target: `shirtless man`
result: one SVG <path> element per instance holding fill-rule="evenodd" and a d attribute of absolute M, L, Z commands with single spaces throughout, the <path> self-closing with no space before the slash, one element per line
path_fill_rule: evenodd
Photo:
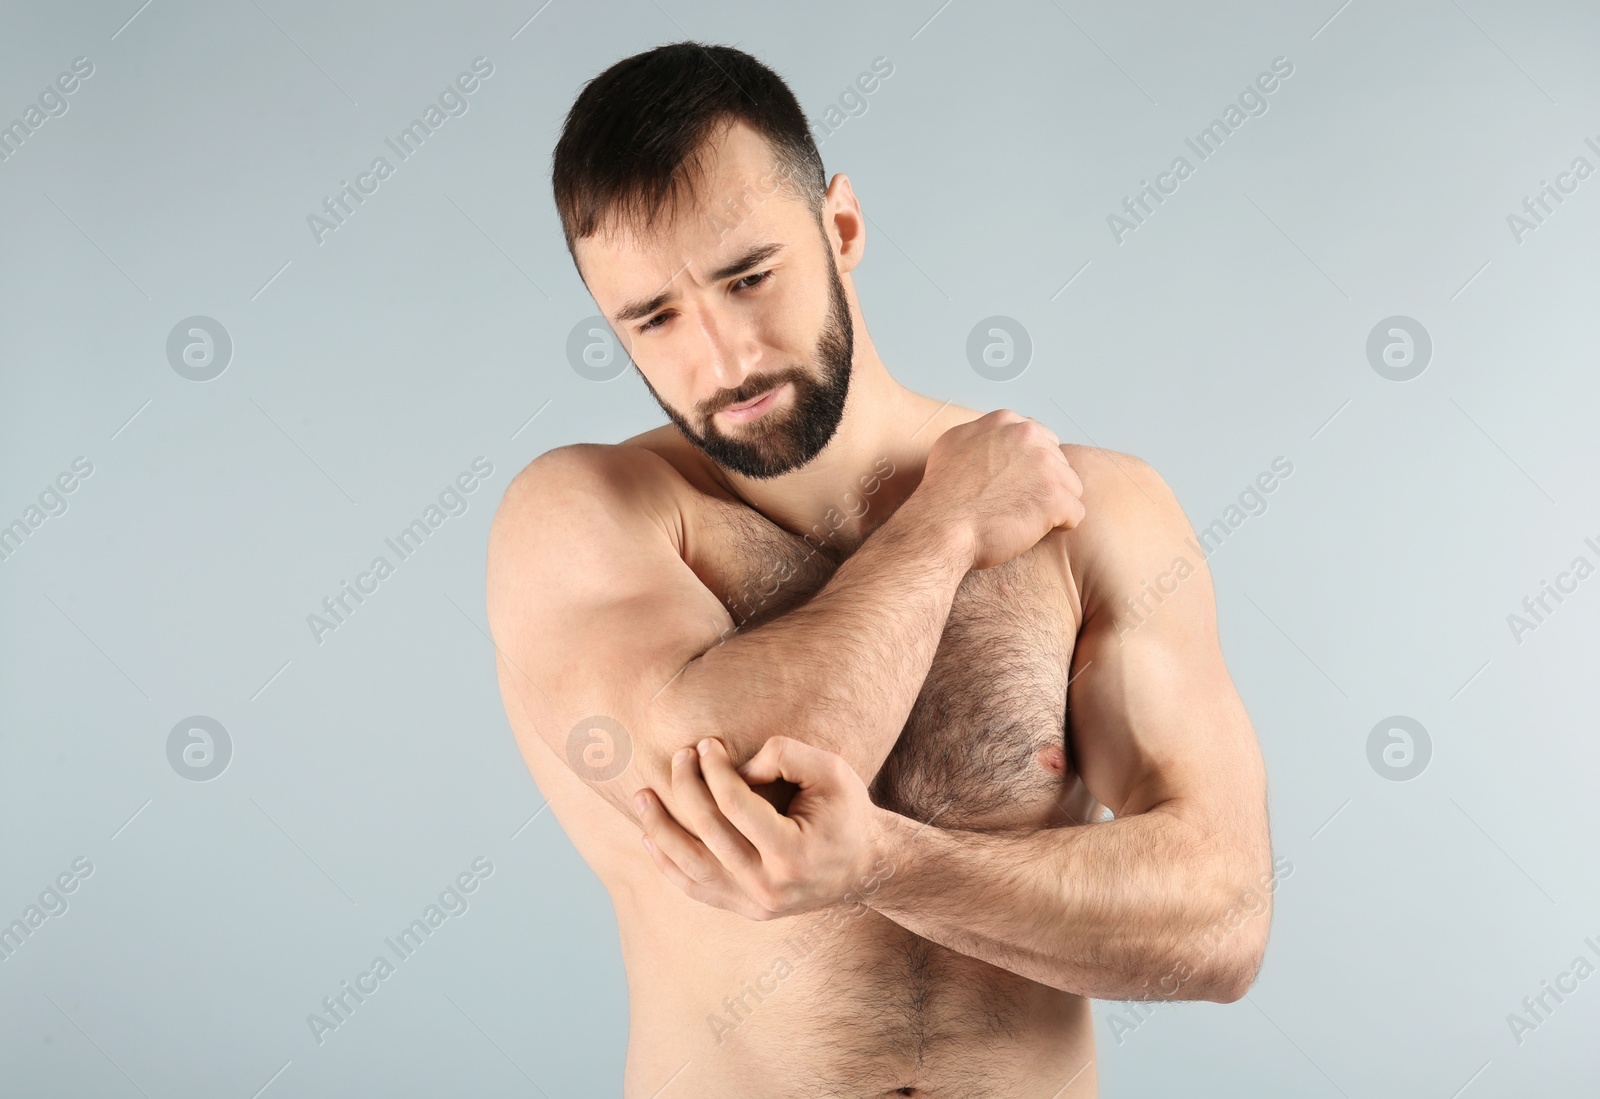
<path fill-rule="evenodd" d="M 985 414 L 910 392 L 890 376 L 868 335 L 851 272 L 864 260 L 867 224 L 845 175 L 825 181 L 803 114 L 780 78 L 740 50 L 681 42 L 621 61 L 589 84 L 574 104 L 555 154 L 555 196 L 579 274 L 671 422 L 615 445 L 570 444 L 537 457 L 509 485 L 491 531 L 488 602 L 503 700 L 524 759 L 550 807 L 614 901 L 631 997 L 626 1097 L 1083 1097 L 1097 1092 L 1089 998 L 1238 1000 L 1254 980 L 1268 936 L 1272 874 L 1263 765 L 1252 727 L 1220 655 L 1210 578 L 1179 504 L 1154 470 L 1130 455 L 1061 443 L 1044 425 L 1005 409 Z"/>

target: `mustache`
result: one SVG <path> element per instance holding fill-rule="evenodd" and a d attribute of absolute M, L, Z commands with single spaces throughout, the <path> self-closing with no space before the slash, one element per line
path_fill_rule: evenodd
<path fill-rule="evenodd" d="M 702 415 L 707 419 L 725 409 L 736 405 L 748 403 L 774 390 L 786 382 L 795 380 L 796 372 L 791 370 L 779 375 L 771 375 L 758 379 L 748 379 L 746 384 L 739 389 L 730 393 L 724 398 L 715 398 L 702 408 Z"/>

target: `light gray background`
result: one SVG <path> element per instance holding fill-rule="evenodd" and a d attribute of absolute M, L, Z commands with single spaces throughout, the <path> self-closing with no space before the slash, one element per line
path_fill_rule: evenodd
<path fill-rule="evenodd" d="M 894 4 L 498 4 L 124 3 L 8 6 L 0 42 L 0 122 L 16 117 L 79 55 L 95 72 L 0 168 L 4 229 L 0 524 L 14 521 L 80 455 L 94 471 L 0 568 L 0 923 L 16 919 L 79 856 L 94 870 L 0 970 L 0 1092 L 33 1096 L 603 1095 L 620 1091 L 627 996 L 609 901 L 543 804 L 507 732 L 481 599 L 487 526 L 504 485 L 535 454 L 576 440 L 615 441 L 663 420 L 634 374 L 588 382 L 567 363 L 567 334 L 596 310 L 565 255 L 549 192 L 548 159 L 564 113 L 583 82 L 620 57 L 681 37 L 741 45 L 778 69 L 815 120 L 881 55 L 895 71 L 821 148 L 828 173 L 847 172 L 871 222 L 858 284 L 873 336 L 894 374 L 918 392 L 1038 416 L 1063 437 L 1141 455 L 1170 482 L 1196 527 L 1211 523 L 1280 455 L 1295 470 L 1212 556 L 1224 649 L 1270 768 L 1274 849 L 1291 860 L 1261 978 L 1244 1002 L 1162 1006 L 1119 1043 L 1110 1002 L 1094 1004 L 1104 1095 L 1488 1096 L 1579 1094 L 1599 1070 L 1600 977 L 1590 978 L 1519 1045 L 1506 1018 L 1600 939 L 1595 656 L 1600 579 L 1589 578 L 1519 644 L 1506 617 L 1600 539 L 1595 431 L 1600 177 L 1591 178 L 1519 243 L 1506 216 L 1581 155 L 1600 169 L 1600 10 L 1590 3 L 1419 2 Z M 319 1046 L 305 1020 L 480 855 L 494 865 L 469 904 Z M 1280 55 L 1295 73 L 1142 227 L 1118 244 L 1105 217 L 1158 171 Z M 495 72 L 343 225 L 318 244 L 305 219 L 360 170 L 480 54 Z M 306 620 L 481 455 L 494 472 L 425 545 L 319 645 Z M 1033 360 L 1014 382 L 984 380 L 966 359 L 968 332 L 991 314 L 1015 318 L 1034 341 Z M 1435 353 L 1415 381 L 1386 381 L 1367 362 L 1368 332 L 1396 313 L 1425 325 Z M 168 365 L 168 333 L 192 314 L 217 318 L 235 346 L 220 378 L 189 382 Z M 225 726 L 233 756 L 220 778 L 190 782 L 167 759 L 169 731 L 194 714 Z M 1369 731 L 1395 714 L 1423 724 L 1433 751 L 1420 777 L 1393 782 L 1368 762 Z"/>

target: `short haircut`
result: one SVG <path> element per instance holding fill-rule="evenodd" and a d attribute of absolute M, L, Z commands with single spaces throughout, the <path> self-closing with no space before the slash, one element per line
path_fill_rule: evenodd
<path fill-rule="evenodd" d="M 771 149 L 784 189 L 808 206 L 820 226 L 826 183 L 822 162 L 806 118 L 791 90 L 777 73 L 752 56 L 733 47 L 686 41 L 663 45 L 618 61 L 586 84 L 570 108 L 551 161 L 554 197 L 568 249 L 576 267 L 575 242 L 596 234 L 604 222 L 643 235 L 674 214 L 704 176 L 706 149 L 738 119 L 762 135 Z"/>

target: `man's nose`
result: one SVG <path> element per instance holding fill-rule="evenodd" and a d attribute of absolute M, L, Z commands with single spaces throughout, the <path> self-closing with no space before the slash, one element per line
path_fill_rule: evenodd
<path fill-rule="evenodd" d="M 707 310 L 699 312 L 697 321 L 710 373 L 721 389 L 735 390 L 755 368 L 756 359 L 750 333 L 735 319 Z"/>

